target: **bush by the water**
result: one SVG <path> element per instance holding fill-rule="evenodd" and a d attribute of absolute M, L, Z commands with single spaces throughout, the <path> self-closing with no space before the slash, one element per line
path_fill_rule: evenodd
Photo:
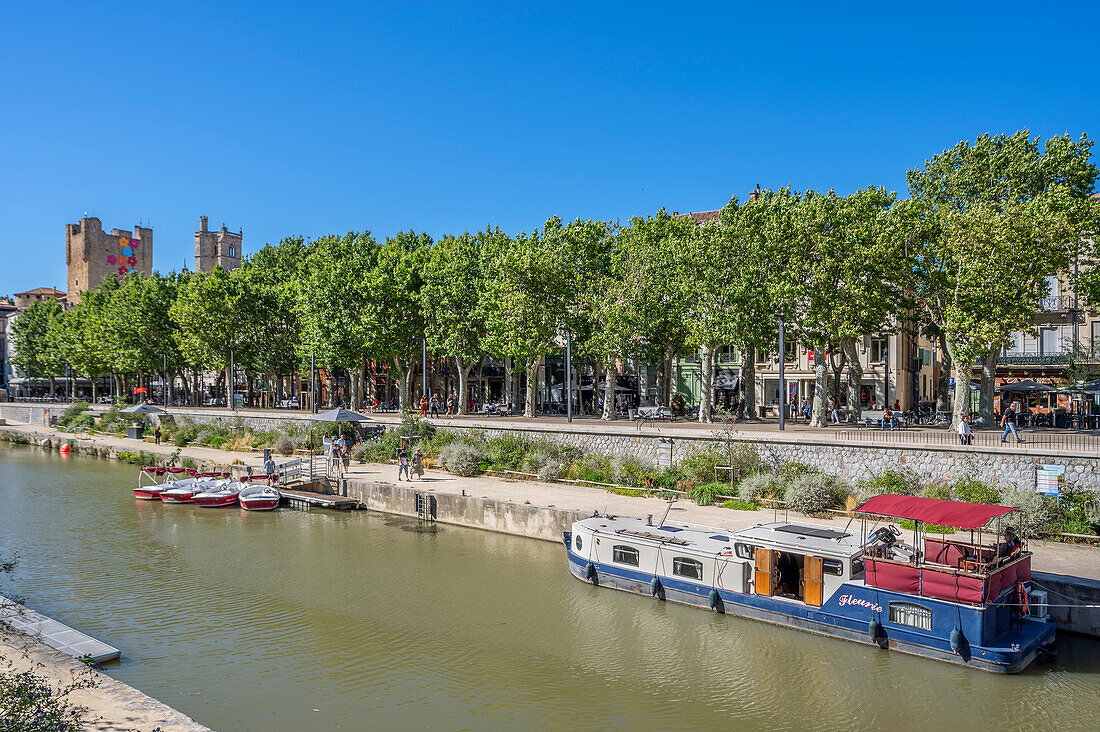
<path fill-rule="evenodd" d="M 713 504 L 719 495 L 728 495 L 730 491 L 729 484 L 713 481 L 693 486 L 690 490 L 691 497 L 698 506 L 708 506 Z"/>
<path fill-rule="evenodd" d="M 79 424 L 90 426 L 89 419 L 94 423 L 94 419 L 87 413 L 89 409 L 89 402 L 80 400 L 75 402 L 64 410 L 57 420 L 57 425 L 62 428 L 68 428 L 73 429 L 78 428 L 77 422 L 79 419 Z"/>
<path fill-rule="evenodd" d="M 960 478 L 950 485 L 951 494 L 954 500 L 972 503 L 987 504 L 997 504 L 1000 497 L 997 489 L 992 486 L 972 478 Z"/>
<path fill-rule="evenodd" d="M 773 499 L 778 498 L 782 495 L 784 488 L 784 480 L 774 473 L 762 472 L 748 476 L 738 484 L 738 494 L 741 500 L 755 505 L 765 498 Z"/>
<path fill-rule="evenodd" d="M 817 514 L 837 507 L 842 497 L 846 492 L 836 479 L 819 472 L 803 472 L 787 486 L 784 496 L 787 506 L 792 510 L 807 514 Z"/>
<path fill-rule="evenodd" d="M 920 495 L 922 488 L 921 478 L 913 471 L 906 469 L 899 470 L 888 470 L 872 478 L 859 481 L 856 485 L 855 496 L 862 500 L 878 495 L 891 494 L 913 496 Z"/>
<path fill-rule="evenodd" d="M 479 446 L 466 442 L 452 442 L 442 449 L 439 457 L 444 469 L 456 475 L 467 477 L 475 475 L 480 471 L 480 464 L 485 458 L 484 452 Z"/>

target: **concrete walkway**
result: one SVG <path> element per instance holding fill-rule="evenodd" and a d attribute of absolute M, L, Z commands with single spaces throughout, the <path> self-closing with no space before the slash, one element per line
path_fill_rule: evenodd
<path fill-rule="evenodd" d="M 642 517 L 652 513 L 658 520 L 669 507 L 668 501 L 656 498 L 639 498 L 616 495 L 600 488 L 483 476 L 464 478 L 441 471 L 425 471 L 423 489 L 443 494 L 465 495 L 540 506 Z M 1034 570 L 1100 580 L 1100 547 L 1031 540 L 1029 545 L 1035 555 L 1033 564 Z M 669 514 L 670 520 L 733 530 L 783 518 L 783 512 L 764 509 L 744 511 L 698 506 L 685 498 L 674 503 Z M 159 445 L 111 436 L 62 433 L 55 429 L 31 425 L 9 425 L 0 429 L 42 437 L 49 436 L 58 440 L 76 439 L 79 444 L 110 448 L 114 451 L 143 451 L 168 456 L 178 448 L 170 444 Z M 208 466 L 237 464 L 262 467 L 261 453 L 231 452 L 203 447 L 180 447 L 181 456 L 204 462 Z M 353 464 L 343 477 L 397 483 L 396 467 L 392 465 Z M 791 518 L 803 523 L 837 527 L 847 525 L 848 518 L 821 519 L 791 514 Z"/>

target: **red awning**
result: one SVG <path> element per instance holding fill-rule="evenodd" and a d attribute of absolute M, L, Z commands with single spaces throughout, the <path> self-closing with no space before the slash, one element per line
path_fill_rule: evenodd
<path fill-rule="evenodd" d="M 992 519 L 1017 510 L 1016 508 L 995 505 L 979 504 L 901 495 L 886 494 L 868 498 L 853 513 L 868 514 L 896 518 L 910 519 L 928 524 L 934 524 L 965 529 L 977 529 L 983 527 Z"/>

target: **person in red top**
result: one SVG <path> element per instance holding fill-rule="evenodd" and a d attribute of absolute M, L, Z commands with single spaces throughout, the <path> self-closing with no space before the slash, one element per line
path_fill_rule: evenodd
<path fill-rule="evenodd" d="M 426 396 L 422 396 L 420 402 L 420 417 L 424 419 L 427 415 L 428 405 L 428 400 Z"/>
<path fill-rule="evenodd" d="M 896 412 L 901 410 L 900 406 L 900 402 L 899 400 L 895 400 L 893 408 L 893 412 L 894 410 Z"/>

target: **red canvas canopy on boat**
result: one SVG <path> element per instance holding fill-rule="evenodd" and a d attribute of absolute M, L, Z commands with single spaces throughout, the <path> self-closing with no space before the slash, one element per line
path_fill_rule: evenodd
<path fill-rule="evenodd" d="M 965 529 L 977 529 L 983 527 L 992 519 L 1016 510 L 1016 508 L 995 505 L 979 504 L 901 495 L 886 494 L 869 498 L 853 511 L 854 513 L 867 514 L 920 521 L 924 523 L 955 527 Z"/>

